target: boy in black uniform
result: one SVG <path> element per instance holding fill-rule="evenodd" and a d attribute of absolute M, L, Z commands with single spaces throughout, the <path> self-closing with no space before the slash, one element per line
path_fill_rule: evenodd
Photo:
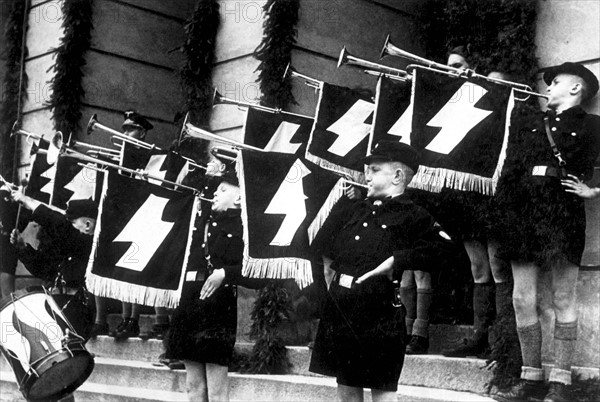
<path fill-rule="evenodd" d="M 166 359 L 183 359 L 187 373 L 186 385 L 189 401 L 228 400 L 228 365 L 231 359 L 235 341 L 237 318 L 236 286 L 241 276 L 243 247 L 241 213 L 241 198 L 237 177 L 232 173 L 226 173 L 215 191 L 210 213 L 197 216 L 192 242 L 186 277 L 180 302 L 173 315 L 170 328 L 165 339 Z"/>
<path fill-rule="evenodd" d="M 25 195 L 20 190 L 12 190 L 11 198 L 33 212 L 31 219 L 39 224 L 50 233 L 52 240 L 49 248 L 40 247 L 37 251 L 25 243 L 19 231 L 15 228 L 11 234 L 11 242 L 18 251 L 18 257 L 29 271 L 35 276 L 54 283 L 53 296 L 59 306 L 64 306 L 70 301 L 64 312 L 79 335 L 88 340 L 95 312 L 93 300 L 85 288 L 85 275 L 93 240 L 97 214 L 97 206 L 92 200 L 75 200 L 68 203 L 66 216 L 38 201 Z"/>
<path fill-rule="evenodd" d="M 585 243 L 585 212 L 583 199 L 587 194 L 576 189 L 580 182 L 591 178 L 594 163 L 600 152 L 600 116 L 585 113 L 580 104 L 594 96 L 598 90 L 598 80 L 590 70 L 576 63 L 565 63 L 545 72 L 544 80 L 548 85 L 548 112 L 521 117 L 513 115 L 506 159 L 495 197 L 498 209 L 495 232 L 500 242 L 499 256 L 511 261 L 514 283 L 513 301 L 523 360 L 521 382 L 507 392 L 498 393 L 495 398 L 502 401 L 513 401 L 541 398 L 548 402 L 569 400 L 565 387 L 571 383 L 571 362 L 577 340 L 577 302 L 576 291 L 579 267 Z M 556 319 L 554 331 L 554 365 L 549 374 L 550 389 L 546 392 L 541 357 L 542 335 L 537 308 L 538 279 L 541 270 L 549 270 L 552 276 L 552 304 Z"/>
<path fill-rule="evenodd" d="M 322 256 L 328 288 L 328 297 L 323 310 L 311 361 L 310 371 L 337 377 L 339 401 L 362 400 L 363 388 L 371 388 L 374 401 L 396 400 L 397 385 L 404 359 L 405 313 L 395 293 L 397 289 L 391 280 L 399 281 L 405 269 L 427 271 L 439 265 L 439 258 L 444 247 L 444 240 L 439 234 L 439 228 L 428 212 L 412 203 L 403 192 L 418 168 L 418 154 L 412 147 L 398 142 L 382 141 L 365 160 L 368 189 L 367 199 L 356 201 L 339 201 L 313 243 L 315 251 Z"/>

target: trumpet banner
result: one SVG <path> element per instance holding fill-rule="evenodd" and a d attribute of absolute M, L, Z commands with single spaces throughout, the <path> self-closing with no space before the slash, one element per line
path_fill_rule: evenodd
<path fill-rule="evenodd" d="M 43 140 L 32 146 L 36 148 L 36 152 L 32 152 L 32 168 L 29 177 L 29 181 L 24 193 L 30 197 L 42 202 L 46 204 L 50 204 L 51 198 L 54 192 L 54 187 L 56 171 L 56 166 L 48 163 L 45 152 L 48 148 L 48 142 Z"/>
<path fill-rule="evenodd" d="M 65 210 L 69 201 L 74 200 L 90 199 L 97 201 L 100 199 L 104 174 L 95 169 L 95 165 L 90 163 L 82 166 L 78 160 L 66 157 L 59 157 L 56 163 L 56 173 L 54 187 L 55 187 L 52 199 L 52 205 Z"/>
<path fill-rule="evenodd" d="M 472 191 L 490 195 L 494 193 L 504 160 L 508 138 L 510 117 L 514 103 L 513 91 L 509 88 L 481 80 L 473 81 L 461 78 L 455 78 L 424 70 L 416 70 L 413 76 L 412 103 L 413 110 L 412 119 L 411 145 L 421 152 L 421 166 L 409 186 L 433 192 L 440 192 L 443 187 L 464 191 Z"/>
<path fill-rule="evenodd" d="M 106 176 L 95 234 L 93 247 L 88 265 L 86 282 L 89 290 L 95 295 L 113 298 L 123 301 L 153 306 L 174 307 L 178 304 L 183 283 L 185 267 L 189 256 L 189 247 L 195 214 L 195 198 L 191 192 L 181 193 L 110 171 Z"/>
<path fill-rule="evenodd" d="M 306 159 L 326 169 L 332 170 L 351 177 L 357 181 L 362 181 L 364 175 L 362 160 L 367 154 L 374 108 L 370 95 L 347 88 L 323 83 L 320 93 L 315 119 L 306 152 Z"/>
<path fill-rule="evenodd" d="M 398 141 L 410 144 L 410 138 L 412 118 L 411 97 L 411 84 L 402 82 L 381 76 L 378 81 L 376 90 L 375 107 L 370 142 L 368 149 L 371 150 L 375 145 L 381 141 Z"/>
<path fill-rule="evenodd" d="M 335 203 L 343 193 L 343 180 L 333 173 L 305 159 L 304 154 L 313 119 L 261 111 L 249 108 L 245 126 L 245 143 L 271 151 L 267 152 L 242 151 L 238 163 L 238 172 L 242 197 L 242 217 L 244 229 L 244 258 L 242 275 L 253 278 L 275 278 L 282 279 L 293 278 L 301 288 L 313 282 L 310 244 Z"/>

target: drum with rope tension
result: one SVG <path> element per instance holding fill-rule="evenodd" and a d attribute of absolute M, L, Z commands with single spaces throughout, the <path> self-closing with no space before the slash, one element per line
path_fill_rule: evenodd
<path fill-rule="evenodd" d="M 73 392 L 90 376 L 94 366 L 93 356 L 85 349 L 85 339 L 78 335 L 50 294 L 42 286 L 33 286 L 15 292 L 0 301 L 0 350 L 13 369 L 20 390 L 27 400 L 59 399 Z"/>

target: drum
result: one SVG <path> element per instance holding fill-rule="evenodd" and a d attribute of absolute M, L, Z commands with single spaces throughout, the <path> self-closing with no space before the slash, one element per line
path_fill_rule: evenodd
<path fill-rule="evenodd" d="M 93 356 L 84 348 L 85 340 L 78 335 L 53 299 L 42 286 L 34 286 L 17 291 L 0 301 L 0 350 L 13 369 L 21 391 L 27 400 L 59 399 L 73 392 L 90 376 L 94 366 Z"/>

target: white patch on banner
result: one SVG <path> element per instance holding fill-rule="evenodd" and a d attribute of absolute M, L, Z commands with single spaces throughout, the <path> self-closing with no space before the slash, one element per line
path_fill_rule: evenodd
<path fill-rule="evenodd" d="M 169 233 L 174 225 L 172 222 L 165 222 L 161 220 L 164 209 L 169 199 L 155 196 L 152 193 L 123 229 L 113 242 L 129 242 L 133 243 L 116 264 L 116 266 L 140 272 L 145 268 L 150 260 Z"/>
<path fill-rule="evenodd" d="M 469 82 L 465 82 L 447 103 L 443 107 L 427 124 L 429 127 L 441 127 L 442 129 L 432 141 L 427 145 L 426 149 L 430 151 L 447 155 L 462 141 L 469 131 L 485 118 L 493 112 L 476 108 L 475 105 L 488 91 L 479 86 Z"/>
<path fill-rule="evenodd" d="M 291 140 L 301 126 L 301 125 L 285 121 L 282 121 L 274 134 L 264 149 L 266 152 L 272 152 L 290 154 L 295 154 L 302 144 L 295 144 L 291 143 Z"/>
<path fill-rule="evenodd" d="M 338 137 L 327 151 L 341 157 L 345 156 L 353 149 L 365 138 L 368 136 L 372 125 L 364 123 L 373 112 L 375 107 L 373 103 L 362 100 L 358 100 L 343 116 L 326 129 L 338 135 Z"/>
<path fill-rule="evenodd" d="M 78 200 L 93 199 L 95 195 L 96 185 L 96 180 L 97 172 L 93 169 L 84 166 L 81 170 L 64 188 L 73 192 L 73 195 L 68 200 Z"/>
<path fill-rule="evenodd" d="M 283 214 L 285 217 L 277 233 L 269 245 L 276 246 L 289 246 L 291 243 L 298 229 L 306 217 L 307 213 L 306 208 L 305 201 L 308 197 L 304 194 L 303 183 L 302 179 L 312 173 L 298 158 L 290 169 L 281 185 L 266 209 L 264 214 Z"/>
<path fill-rule="evenodd" d="M 410 136 L 412 129 L 413 103 L 411 102 L 400 118 L 396 122 L 389 130 L 388 133 L 390 135 L 401 137 L 399 142 L 411 145 L 411 141 Z"/>
<path fill-rule="evenodd" d="M 47 170 L 40 175 L 42 177 L 46 179 L 47 179 L 51 180 L 43 186 L 40 190 L 40 192 L 48 194 L 51 198 L 53 194 L 54 190 L 55 179 L 57 170 L 57 163 L 56 163 L 52 165 Z"/>
<path fill-rule="evenodd" d="M 166 169 L 161 169 L 168 155 L 164 154 L 162 155 L 152 155 L 149 160 L 146 166 L 146 170 L 149 175 L 162 179 L 164 179 L 167 173 Z M 156 185 L 161 185 L 162 183 L 161 181 L 154 179 L 148 179 L 148 183 L 149 182 Z"/>

